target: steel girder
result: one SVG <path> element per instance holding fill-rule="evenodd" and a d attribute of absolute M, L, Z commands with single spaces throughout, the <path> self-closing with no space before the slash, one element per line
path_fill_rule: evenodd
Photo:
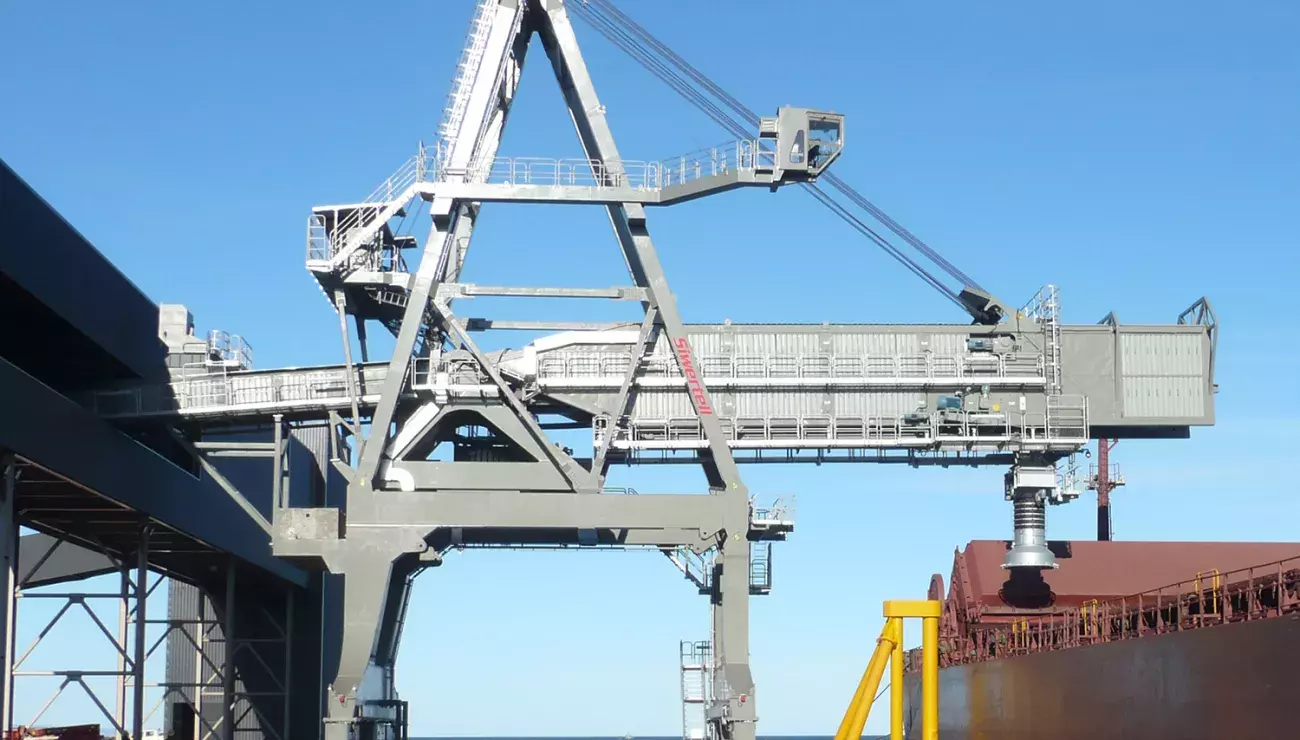
<path fill-rule="evenodd" d="M 548 438 L 527 398 L 499 374 L 495 362 L 478 347 L 451 307 L 459 275 L 479 213 L 479 203 L 434 186 L 427 195 L 432 226 L 415 273 L 404 280 L 399 322 L 386 321 L 398 339 L 371 412 L 370 437 L 360 446 L 348 490 L 346 510 L 281 508 L 275 523 L 275 554 L 324 567 L 342 580 L 344 615 L 338 668 L 327 696 L 326 738 L 346 739 L 360 723 L 391 724 L 401 720 L 394 712 L 393 665 L 411 578 L 453 544 L 609 544 L 716 551 L 710 587 L 719 690 L 712 708 L 718 737 L 753 740 L 756 705 L 748 662 L 751 503 L 705 388 L 696 382 L 690 398 L 707 440 L 699 458 L 711 491 L 696 495 L 622 495 L 601 493 L 609 462 L 606 447 L 589 464 L 578 461 Z M 586 155 L 617 175 L 620 158 L 562 1 L 554 0 L 502 0 L 487 11 L 482 67 L 477 73 L 460 133 L 449 140 L 452 161 L 494 156 L 532 35 L 538 35 L 557 77 Z M 638 332 L 642 358 L 660 336 L 670 343 L 683 373 L 699 366 L 647 229 L 643 204 L 633 202 L 603 203 L 633 280 L 628 298 L 639 299 L 647 312 Z M 415 358 L 436 362 L 449 340 L 496 392 L 476 400 L 453 397 L 415 400 L 410 392 Z M 481 452 L 489 459 L 438 461 L 423 458 L 424 451 L 450 439 L 464 425 L 490 429 L 499 446 Z M 361 261 L 349 258 L 334 277 L 321 282 L 338 286 L 334 301 L 340 312 L 365 310 L 346 293 L 365 277 L 349 269 Z M 637 361 L 623 379 L 615 407 L 627 410 L 633 402 Z M 611 297 L 608 289 L 571 297 Z M 393 276 L 377 276 L 385 286 L 394 284 Z"/>
<path fill-rule="evenodd" d="M 213 480 L 197 478 L 4 360 L 0 359 L 0 432 L 0 447 L 60 478 L 57 491 L 27 494 L 23 480 L 19 480 L 19 522 L 75 541 L 86 534 L 78 528 L 85 518 L 59 512 L 68 506 L 85 506 L 85 500 L 102 502 L 95 506 L 119 508 L 124 523 L 136 527 L 148 520 L 187 542 L 196 553 L 220 551 L 252 564 L 270 576 L 300 585 L 306 583 L 307 574 L 272 554 L 268 535 Z M 185 568 L 179 561 L 170 570 Z"/>

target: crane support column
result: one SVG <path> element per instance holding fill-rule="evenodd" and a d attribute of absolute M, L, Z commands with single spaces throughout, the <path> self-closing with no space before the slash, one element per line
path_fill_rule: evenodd
<path fill-rule="evenodd" d="M 0 577 L 4 582 L 0 597 L 4 600 L 0 607 L 0 657 L 0 669 L 2 673 L 0 691 L 0 720 L 6 729 L 13 726 L 13 675 L 16 604 L 15 596 L 18 580 L 17 564 L 19 532 L 15 514 L 14 501 L 16 490 L 17 464 L 15 455 L 0 448 L 0 560 L 4 561 Z"/>

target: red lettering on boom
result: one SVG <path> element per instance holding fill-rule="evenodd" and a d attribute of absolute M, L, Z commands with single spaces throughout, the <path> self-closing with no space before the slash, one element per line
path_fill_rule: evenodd
<path fill-rule="evenodd" d="M 700 378 L 692 362 L 690 346 L 686 338 L 678 338 L 675 343 L 677 355 L 684 375 L 686 379 L 688 390 L 695 402 L 700 416 L 707 416 L 713 413 Z"/>

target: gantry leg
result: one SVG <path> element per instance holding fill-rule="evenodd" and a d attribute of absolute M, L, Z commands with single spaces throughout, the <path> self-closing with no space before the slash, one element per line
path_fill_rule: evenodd
<path fill-rule="evenodd" d="M 736 740 L 754 740 L 756 734 L 754 685 L 749 663 L 749 613 L 750 549 L 746 534 L 740 534 L 738 539 L 732 535 L 716 557 L 714 568 L 712 604 L 713 637 L 715 669 L 712 704 L 709 713 L 714 729 L 714 737 Z"/>
<path fill-rule="evenodd" d="M 373 539 L 366 546 L 345 548 L 330 564 L 331 571 L 341 575 L 342 599 L 342 626 L 338 633 L 325 635 L 326 640 L 337 639 L 338 665 L 332 676 L 328 673 L 326 740 L 348 740 L 357 722 L 391 722 L 396 718 L 391 707 L 377 707 L 375 703 L 395 699 L 392 668 L 401 616 L 414 558 L 399 551 L 371 532 L 355 534 L 358 539 Z"/>

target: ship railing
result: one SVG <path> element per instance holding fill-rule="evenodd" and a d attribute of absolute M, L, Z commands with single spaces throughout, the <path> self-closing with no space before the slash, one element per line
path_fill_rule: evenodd
<path fill-rule="evenodd" d="M 1019 617 L 1010 624 L 989 625 L 964 636 L 946 635 L 952 647 L 942 656 L 947 666 L 1069 648 L 1096 643 L 1133 639 L 1232 623 L 1300 614 L 1300 555 L 1286 559 L 1229 571 L 1210 570 L 1197 573 L 1193 578 L 1121 598 L 1089 601 L 1054 615 Z"/>
<path fill-rule="evenodd" d="M 696 356 L 699 373 L 706 378 L 756 378 L 781 379 L 804 378 L 852 378 L 916 380 L 921 379 L 944 380 L 1045 379 L 1043 355 L 1015 355 L 965 354 L 957 355 L 915 354 L 876 355 L 812 353 L 808 354 L 778 354 L 703 354 Z M 548 354 L 539 359 L 537 376 L 540 381 L 603 378 L 621 379 L 633 360 L 631 352 L 570 352 Z M 651 377 L 681 377 L 676 358 L 666 355 L 652 355 L 643 362 L 643 375 Z"/>

